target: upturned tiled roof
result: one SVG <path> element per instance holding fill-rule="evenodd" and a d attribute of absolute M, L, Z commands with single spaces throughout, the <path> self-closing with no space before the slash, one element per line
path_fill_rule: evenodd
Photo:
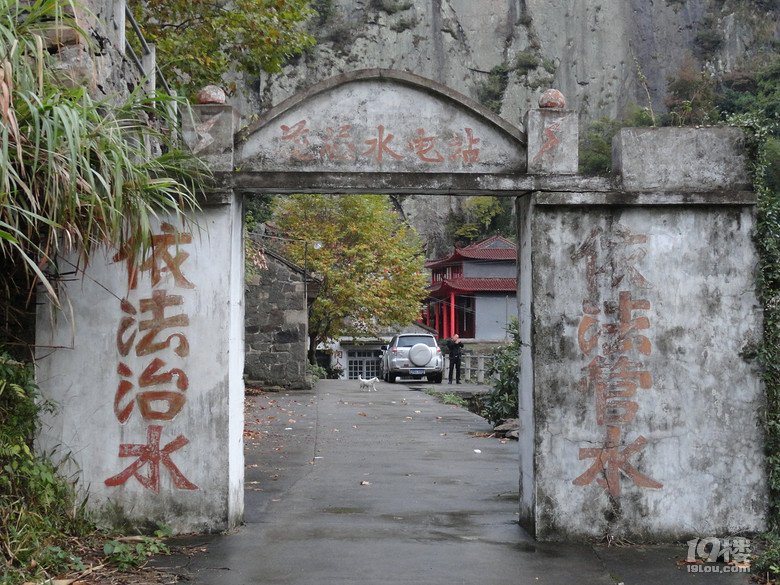
<path fill-rule="evenodd" d="M 434 268 L 461 263 L 465 260 L 500 261 L 515 261 L 517 252 L 515 244 L 500 236 L 494 236 L 485 240 L 470 245 L 463 248 L 456 248 L 454 253 L 444 258 L 429 261 L 424 265 L 428 268 Z"/>
<path fill-rule="evenodd" d="M 453 292 L 457 293 L 474 292 L 509 292 L 516 293 L 517 289 L 517 280 L 513 278 L 492 278 L 460 277 L 458 278 L 435 282 L 428 287 L 429 293 L 444 292 Z"/>

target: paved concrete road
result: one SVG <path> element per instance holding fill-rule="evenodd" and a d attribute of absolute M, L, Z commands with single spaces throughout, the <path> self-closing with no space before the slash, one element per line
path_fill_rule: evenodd
<path fill-rule="evenodd" d="M 422 392 L 401 384 L 378 383 L 378 392 L 359 392 L 357 381 L 321 381 L 314 392 L 271 393 L 248 398 L 246 413 L 246 498 L 245 525 L 229 535 L 190 538 L 186 543 L 202 545 L 208 552 L 184 561 L 174 559 L 172 571 L 187 574 L 190 582 L 203 585 L 402 585 L 476 585 L 481 583 L 635 585 L 666 583 L 746 583 L 748 575 L 692 574 L 676 564 L 687 555 L 685 545 L 658 547 L 608 547 L 534 542 L 517 524 L 518 494 L 518 443 L 482 436 L 492 429 L 483 419 L 464 410 L 441 403 Z M 436 390 L 449 391 L 449 385 L 435 385 Z"/>

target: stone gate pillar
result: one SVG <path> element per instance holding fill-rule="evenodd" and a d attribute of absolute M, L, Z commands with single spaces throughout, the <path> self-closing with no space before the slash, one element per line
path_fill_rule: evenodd
<path fill-rule="evenodd" d="M 56 451 L 59 458 L 69 457 L 77 472 L 78 488 L 96 518 L 109 525 L 125 520 L 140 526 L 162 521 L 178 532 L 208 532 L 229 529 L 240 521 L 243 511 L 243 231 L 241 203 L 229 192 L 211 193 L 187 224 L 165 217 L 154 228 L 152 256 L 135 272 L 130 270 L 122 251 L 107 250 L 92 257 L 82 276 L 63 258 L 60 273 L 73 275 L 62 287 L 63 312 L 44 307 L 39 311 L 37 371 L 41 391 L 56 404 L 58 411 L 46 421 L 37 444 L 42 451 Z M 221 105 L 216 119 L 199 120 L 198 141 L 202 157 L 217 153 L 209 163 L 232 169 L 233 112 Z M 184 134 L 192 138 L 192 126 Z"/>
<path fill-rule="evenodd" d="M 760 413 L 765 399 L 757 365 L 743 358 L 744 350 L 761 339 L 762 317 L 754 286 L 757 259 L 751 238 L 756 200 L 750 188 L 740 131 L 733 128 L 647 128 L 622 130 L 614 141 L 615 190 L 611 192 L 535 192 L 519 199 L 521 355 L 521 515 L 524 525 L 541 540 L 612 536 L 639 539 L 673 540 L 763 530 L 767 496 Z"/>

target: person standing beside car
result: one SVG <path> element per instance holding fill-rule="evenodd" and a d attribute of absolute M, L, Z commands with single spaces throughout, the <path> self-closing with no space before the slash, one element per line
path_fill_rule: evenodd
<path fill-rule="evenodd" d="M 458 334 L 455 334 L 451 339 L 447 340 L 447 345 L 449 352 L 450 363 L 449 366 L 449 384 L 452 384 L 453 378 L 453 369 L 455 369 L 456 375 L 456 383 L 460 385 L 461 364 L 462 350 L 464 346 L 460 339 Z"/>

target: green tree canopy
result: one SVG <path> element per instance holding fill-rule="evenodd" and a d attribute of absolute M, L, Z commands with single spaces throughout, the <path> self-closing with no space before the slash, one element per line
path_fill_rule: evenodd
<path fill-rule="evenodd" d="M 448 218 L 447 230 L 456 246 L 463 246 L 484 239 L 493 235 L 503 235 L 511 238 L 514 237 L 513 206 L 511 199 L 504 199 L 491 196 L 474 196 L 463 199 L 459 212 L 451 212 Z"/>
<path fill-rule="evenodd" d="M 223 75 L 231 69 L 251 74 L 279 71 L 287 60 L 313 44 L 313 39 L 305 30 L 302 25 L 312 12 L 307 8 L 307 0 L 235 0 L 230 3 L 219 0 L 129 0 L 128 4 L 140 26 L 147 42 L 155 44 L 159 63 L 170 83 L 187 95 L 194 95 L 203 87 L 210 84 L 224 86 Z"/>
<path fill-rule="evenodd" d="M 419 318 L 426 280 L 422 272 L 424 261 L 421 244 L 416 234 L 398 218 L 387 197 L 375 195 L 294 195 L 277 198 L 273 221 L 288 237 L 309 242 L 308 246 L 301 241 L 288 243 L 286 250 L 287 255 L 321 279 L 317 297 L 309 307 L 309 359 L 314 364 L 314 352 L 318 344 L 342 335 L 358 335 L 375 332 L 380 327 L 413 322 Z"/>

